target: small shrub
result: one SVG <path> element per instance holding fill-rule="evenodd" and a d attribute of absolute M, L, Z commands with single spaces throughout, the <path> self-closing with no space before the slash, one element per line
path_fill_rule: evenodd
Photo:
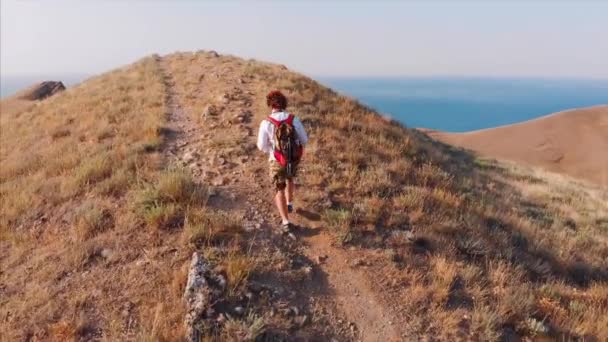
<path fill-rule="evenodd" d="M 104 154 L 93 158 L 89 160 L 84 162 L 76 171 L 75 176 L 75 182 L 77 186 L 81 187 L 98 182 L 110 176 L 111 176 L 113 166 L 109 156 Z"/>
<path fill-rule="evenodd" d="M 232 250 L 227 256 L 224 261 L 223 264 L 225 268 L 228 284 L 230 293 L 234 294 L 241 285 L 245 282 L 255 266 L 255 260 L 251 257 L 244 254 L 240 254 L 238 250 Z"/>
<path fill-rule="evenodd" d="M 87 203 L 81 206 L 77 212 L 77 216 L 78 216 L 75 228 L 76 236 L 79 241 L 84 241 L 96 235 L 110 227 L 113 223 L 111 214 L 107 210 L 100 208 L 95 204 L 91 203 Z"/>
<path fill-rule="evenodd" d="M 187 205 L 194 204 L 205 204 L 207 197 L 207 189 L 201 185 L 196 183 L 189 174 L 182 170 L 171 170 L 164 172 L 160 175 L 155 187 L 159 195 L 160 199 L 164 202 L 170 202 L 179 203 Z"/>
<path fill-rule="evenodd" d="M 73 246 L 65 250 L 65 257 L 66 263 L 70 269 L 78 270 L 82 268 L 86 265 L 92 260 L 101 254 L 102 248 L 95 243 L 95 240 L 88 240 L 90 241 L 78 242 Z"/>
<path fill-rule="evenodd" d="M 499 315 L 489 307 L 485 306 L 479 306 L 474 309 L 471 320 L 471 330 L 476 340 L 491 341 L 498 341 L 500 337 L 498 329 L 500 325 Z"/>
<path fill-rule="evenodd" d="M 60 341 L 64 341 L 73 340 L 77 338 L 77 327 L 74 326 L 73 322 L 69 322 L 64 320 L 51 324 L 49 328 L 49 333 L 53 340 Z"/>
<path fill-rule="evenodd" d="M 110 126 L 105 126 L 97 135 L 97 140 L 100 142 L 106 139 L 111 138 L 115 136 L 115 130 Z"/>
<path fill-rule="evenodd" d="M 222 335 L 222 340 L 233 341 L 253 341 L 263 333 L 265 327 L 264 318 L 251 313 L 242 320 L 236 319 L 231 319 L 227 320 L 223 328 Z"/>
<path fill-rule="evenodd" d="M 352 222 L 353 217 L 352 212 L 346 209 L 327 209 L 323 214 L 323 218 L 332 232 L 335 234 L 337 239 L 342 243 L 349 243 L 352 239 L 352 235 L 350 229 L 350 225 Z"/>
<path fill-rule="evenodd" d="M 343 209 L 329 209 L 325 210 L 323 217 L 325 221 L 332 230 L 340 230 L 347 229 L 351 222 L 352 216 L 351 211 L 341 208 Z"/>
<path fill-rule="evenodd" d="M 176 227 L 182 224 L 183 217 L 183 213 L 181 208 L 177 205 L 173 203 L 157 203 L 150 207 L 146 208 L 144 212 L 144 219 L 149 226 L 158 229 L 164 229 Z"/>
<path fill-rule="evenodd" d="M 487 169 L 492 167 L 492 163 L 489 160 L 485 159 L 475 158 L 473 162 L 475 166 L 481 169 Z"/>
<path fill-rule="evenodd" d="M 110 178 L 104 180 L 97 185 L 96 189 L 100 194 L 108 196 L 115 196 L 117 197 L 126 193 L 131 186 L 134 182 L 134 175 L 126 170 L 122 169 L 112 174 Z"/>
<path fill-rule="evenodd" d="M 242 231 L 242 222 L 239 216 L 230 215 L 230 213 L 214 210 L 199 209 L 190 211 L 187 215 L 184 233 L 188 242 L 195 244 L 201 243 L 214 244 L 230 240 L 239 235 Z"/>
<path fill-rule="evenodd" d="M 58 127 L 54 129 L 50 132 L 50 133 L 52 140 L 56 140 L 61 138 L 69 136 L 71 133 L 71 132 L 68 128 L 62 127 Z"/>
<path fill-rule="evenodd" d="M 148 186 L 141 191 L 136 202 L 141 215 L 150 226 L 157 228 L 169 228 L 182 225 L 184 218 L 184 213 L 187 208 L 193 206 L 201 206 L 205 204 L 207 199 L 207 189 L 203 186 L 195 182 L 190 175 L 181 170 L 172 170 L 161 173 L 154 184 Z"/>

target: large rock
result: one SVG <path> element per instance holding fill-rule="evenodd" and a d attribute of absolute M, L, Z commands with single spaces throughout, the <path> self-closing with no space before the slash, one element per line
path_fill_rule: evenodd
<path fill-rule="evenodd" d="M 211 271 L 209 265 L 205 259 L 195 251 L 192 257 L 190 268 L 188 274 L 188 280 L 184 291 L 183 298 L 186 305 L 186 315 L 184 323 L 186 330 L 186 340 L 189 342 L 197 342 L 202 340 L 202 332 L 199 330 L 200 322 L 205 319 L 205 312 L 210 309 L 216 296 L 214 296 L 214 291 L 209 281 Z"/>
<path fill-rule="evenodd" d="M 56 94 L 66 89 L 63 83 L 59 81 L 45 81 L 33 86 L 29 89 L 24 92 L 21 98 L 28 100 L 41 100 Z"/>

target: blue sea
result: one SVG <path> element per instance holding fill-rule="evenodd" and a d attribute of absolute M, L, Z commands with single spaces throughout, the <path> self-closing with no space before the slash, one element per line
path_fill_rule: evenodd
<path fill-rule="evenodd" d="M 421 127 L 453 132 L 460 132 L 488 128 L 525 121 L 562 110 L 608 103 L 608 80 L 554 79 L 511 79 L 473 78 L 320 78 L 321 82 L 339 92 L 357 98 L 361 102 L 384 114 L 388 115 L 410 127 Z"/>
<path fill-rule="evenodd" d="M 454 132 L 459 132 L 494 127 L 528 120 L 563 110 L 608 103 L 608 80 L 554 79 L 431 78 L 335 78 L 317 77 L 320 82 L 344 94 L 357 98 L 361 102 L 397 120 L 410 127 L 422 127 Z M 17 91 L 35 83 L 46 80 L 61 80 L 68 86 L 73 85 L 85 79 L 86 75 L 49 75 L 43 76 L 0 77 L 0 97 L 10 96 Z"/>

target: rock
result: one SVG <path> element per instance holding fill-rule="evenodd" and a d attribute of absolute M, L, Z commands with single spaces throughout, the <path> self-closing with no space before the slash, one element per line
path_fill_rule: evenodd
<path fill-rule="evenodd" d="M 216 156 L 214 156 L 211 161 L 213 165 L 218 166 L 220 166 L 226 164 L 226 162 L 225 158 Z"/>
<path fill-rule="evenodd" d="M 312 267 L 308 266 L 304 266 L 303 268 L 302 266 L 302 270 L 305 276 L 306 275 L 307 277 L 311 277 L 312 275 L 313 270 Z"/>
<path fill-rule="evenodd" d="M 105 248 L 101 250 L 100 255 L 105 259 L 110 259 L 112 257 L 113 253 L 113 251 L 112 250 L 108 248 Z"/>
<path fill-rule="evenodd" d="M 227 285 L 227 281 L 223 274 L 221 274 L 217 276 L 216 275 L 215 279 L 219 287 L 223 290 L 225 290 Z"/>
<path fill-rule="evenodd" d="M 218 113 L 219 112 L 217 107 L 213 105 L 209 105 L 205 107 L 201 115 L 202 115 L 203 118 L 211 116 L 216 116 Z"/>
<path fill-rule="evenodd" d="M 387 249 L 385 252 L 387 256 L 390 260 L 394 262 L 399 262 L 401 259 L 401 257 L 398 252 L 394 249 Z"/>
<path fill-rule="evenodd" d="M 331 198 L 331 197 L 327 196 L 320 204 L 321 208 L 326 209 L 330 209 L 334 207 L 335 205 L 335 204 Z"/>
<path fill-rule="evenodd" d="M 564 222 L 564 226 L 572 230 L 576 230 L 577 228 L 576 221 L 571 218 L 567 218 Z"/>
<path fill-rule="evenodd" d="M 320 264 L 324 263 L 328 258 L 328 256 L 326 255 L 321 255 L 317 256 L 317 263 Z"/>
<path fill-rule="evenodd" d="M 202 172 L 202 174 L 203 178 L 208 179 L 210 179 L 216 176 L 217 174 L 215 172 L 207 170 L 206 170 Z"/>
<path fill-rule="evenodd" d="M 217 51 L 211 50 L 208 53 L 211 57 L 216 58 L 220 57 L 219 53 L 215 52 Z"/>
<path fill-rule="evenodd" d="M 415 237 L 413 233 L 409 230 L 395 230 L 391 232 L 391 236 L 396 239 L 403 239 L 404 241 L 408 241 L 410 242 L 415 240 Z"/>
<path fill-rule="evenodd" d="M 204 313 L 203 317 L 206 318 L 211 318 L 215 316 L 216 312 L 212 307 L 208 307 L 206 311 Z"/>
<path fill-rule="evenodd" d="M 66 89 L 63 83 L 59 81 L 45 81 L 26 89 L 20 97 L 23 99 L 34 101 L 35 100 L 42 100 L 65 90 Z"/>
<path fill-rule="evenodd" d="M 236 124 L 243 123 L 244 121 L 244 116 L 243 118 L 242 114 L 238 114 L 234 116 L 230 121 L 231 124 Z"/>
<path fill-rule="evenodd" d="M 526 319 L 526 324 L 531 331 L 541 334 L 547 334 L 549 331 L 549 327 L 542 321 L 540 321 L 535 318 L 530 317 Z"/>
<path fill-rule="evenodd" d="M 358 258 L 354 260 L 352 264 L 356 267 L 359 266 L 369 266 L 369 262 L 366 260 L 362 258 Z"/>
<path fill-rule="evenodd" d="M 226 103 L 230 102 L 231 98 L 230 94 L 226 93 L 224 93 L 218 97 L 218 101 L 222 103 Z"/>
<path fill-rule="evenodd" d="M 250 122 L 251 117 L 253 116 L 251 112 L 249 111 L 245 111 L 237 115 L 241 118 L 241 122 L 246 123 L 246 122 Z"/>
<path fill-rule="evenodd" d="M 249 290 L 253 291 L 253 292 L 257 293 L 261 292 L 264 288 L 265 287 L 261 284 L 256 282 L 251 282 L 247 284 L 249 285 L 248 286 Z"/>
<path fill-rule="evenodd" d="M 214 188 L 215 187 L 210 187 L 208 190 L 208 196 L 211 197 L 217 196 L 219 193 L 218 189 Z"/>
<path fill-rule="evenodd" d="M 227 178 L 223 177 L 217 177 L 212 183 L 213 186 L 219 186 L 226 185 L 228 183 Z"/>
<path fill-rule="evenodd" d="M 195 151 L 188 151 L 183 155 L 182 160 L 186 163 L 190 163 L 199 158 L 201 156 Z"/>
<path fill-rule="evenodd" d="M 218 323 L 222 323 L 226 320 L 224 315 L 221 313 L 220 313 L 217 318 L 216 320 Z"/>
<path fill-rule="evenodd" d="M 192 258 L 188 275 L 187 283 L 184 291 L 183 298 L 186 305 L 186 315 L 185 319 L 186 333 L 186 341 L 198 341 L 201 339 L 200 332 L 197 328 L 199 326 L 201 317 L 208 307 L 210 307 L 212 300 L 209 295 L 209 285 L 205 277 L 210 272 L 210 268 L 205 259 L 196 252 L 194 252 Z"/>

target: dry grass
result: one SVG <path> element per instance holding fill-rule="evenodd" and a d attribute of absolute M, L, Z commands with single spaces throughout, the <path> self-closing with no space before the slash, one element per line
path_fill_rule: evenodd
<path fill-rule="evenodd" d="M 477 158 L 467 153 L 430 140 L 419 132 L 409 130 L 379 116 L 369 109 L 301 77 L 290 81 L 292 85 L 287 87 L 291 110 L 302 117 L 312 137 L 306 154 L 303 196 L 319 204 L 331 201 L 333 209 L 318 208 L 325 223 L 341 241 L 360 247 L 386 248 L 389 268 L 409 285 L 400 289 L 399 307 L 405 308 L 410 325 L 405 330 L 446 339 L 459 338 L 497 340 L 511 335 L 528 336 L 543 335 L 534 328 L 543 327 L 554 338 L 594 336 L 600 340 L 608 338 L 608 331 L 589 316 L 581 317 L 581 306 L 598 317 L 605 317 L 608 307 L 605 302 L 594 302 L 584 295 L 584 303 L 564 304 L 556 312 L 567 313 L 567 318 L 554 319 L 539 307 L 543 289 L 557 282 L 570 290 L 586 294 L 608 288 L 608 244 L 606 227 L 608 193 L 586 184 L 539 171 Z M 399 241 L 391 232 L 404 229 L 414 231 L 414 242 Z M 376 279 L 385 279 L 385 268 L 379 268 Z M 273 80 L 268 80 L 265 87 L 274 88 Z"/>
<path fill-rule="evenodd" d="M 160 256 L 152 253 L 176 238 L 167 237 L 160 241 L 138 234 L 145 221 L 133 213 L 130 205 L 148 188 L 158 189 L 171 198 L 162 200 L 182 208 L 200 200 L 199 193 L 193 194 L 189 184 L 175 184 L 184 179 L 161 173 L 160 154 L 146 146 L 157 146 L 163 142 L 162 129 L 165 123 L 164 86 L 157 59 L 150 56 L 134 64 L 91 79 L 82 84 L 43 101 L 10 107 L 2 100 L 0 147 L 0 194 L 2 201 L 0 212 L 0 242 L 3 294 L 0 303 L 2 317 L 11 317 L 2 323 L 2 336 L 12 340 L 28 337 L 49 340 L 87 339 L 103 337 L 108 340 L 123 340 L 152 329 L 146 322 L 153 322 L 153 313 L 161 299 L 169 313 L 156 323 L 154 338 L 172 339 L 180 335 L 181 305 L 179 296 L 169 291 L 173 276 L 162 271 L 166 262 Z M 159 265 L 157 270 L 145 270 L 150 263 Z M 186 252 L 173 262 L 186 262 Z"/>
<path fill-rule="evenodd" d="M 608 331 L 586 318 L 553 319 L 543 316 L 538 305 L 542 287 L 557 282 L 582 293 L 608 288 L 606 226 L 607 194 L 588 185 L 554 179 L 550 175 L 477 158 L 467 153 L 433 141 L 416 131 L 409 130 L 378 115 L 372 110 L 319 85 L 308 78 L 296 75 L 276 65 L 246 62 L 226 56 L 216 68 L 207 67 L 215 57 L 199 53 L 176 55 L 172 63 L 186 81 L 178 85 L 183 93 L 192 94 L 185 101 L 190 113 L 200 120 L 200 108 L 210 105 L 221 108 L 226 97 L 239 102 L 240 94 L 231 87 L 241 78 L 257 96 L 250 106 L 259 119 L 267 112 L 262 96 L 269 89 L 280 87 L 288 96 L 291 110 L 302 118 L 312 138 L 306 152 L 302 182 L 308 186 L 299 191 L 299 196 L 317 204 L 318 213 L 340 242 L 364 248 L 387 248 L 388 264 L 409 286 L 400 289 L 400 307 L 405 308 L 412 323 L 406 330 L 447 339 L 457 338 L 497 340 L 512 335 L 533 336 L 541 333 L 534 330 L 534 322 L 544 322 L 551 337 L 594 336 L 601 340 L 606 338 Z M 393 231 L 413 230 L 414 240 L 395 247 Z M 231 115 L 219 110 L 219 114 L 206 122 L 217 122 L 216 133 L 221 135 L 223 124 Z M 604 303 L 585 301 L 588 312 L 605 313 L 608 308 Z M 531 194 L 530 188 L 542 186 L 542 194 Z M 197 87 L 213 93 L 209 96 L 196 91 Z M 383 268 L 379 268 L 377 279 L 384 279 Z M 229 145 L 222 142 L 216 148 L 227 150 Z"/>
<path fill-rule="evenodd" d="M 231 156 L 244 142 L 231 136 L 233 115 L 226 103 L 247 104 L 258 120 L 267 114 L 263 96 L 269 89 L 280 86 L 290 99 L 290 110 L 301 117 L 311 136 L 301 176 L 306 188 L 299 189 L 298 197 L 307 201 L 341 242 L 358 249 L 358 256 L 379 248 L 386 251 L 383 262 L 365 269 L 376 282 L 379 293 L 390 293 L 412 336 L 426 335 L 437 340 L 499 340 L 514 336 L 530 338 L 546 333 L 554 339 L 583 338 L 608 339 L 608 204 L 607 191 L 534 169 L 481 159 L 433 141 L 419 133 L 382 118 L 372 110 L 277 65 L 198 53 L 177 53 L 166 58 L 176 81 L 175 86 L 186 112 L 211 129 L 213 153 Z M 0 167 L 0 256 L 3 260 L 0 314 L 10 337 L 39 336 L 44 339 L 88 338 L 101 331 L 106 340 L 175 340 L 181 338 L 183 307 L 179 299 L 191 250 L 200 249 L 225 273 L 235 299 L 257 268 L 270 272 L 281 267 L 261 264 L 242 239 L 241 221 L 232 214 L 206 207 L 207 190 L 183 171 L 165 166 L 159 152 L 163 146 L 164 90 L 157 59 L 153 57 L 96 78 L 47 100 L 8 111 L 4 100 L 1 108 Z M 255 338 L 263 329 L 266 317 L 254 314 L 225 322 L 224 339 Z M 204 107 L 215 106 L 218 113 L 202 118 Z M 413 232 L 412 240 L 399 235 L 408 230 Z M 244 84 L 252 96 L 246 97 L 239 84 Z"/>

